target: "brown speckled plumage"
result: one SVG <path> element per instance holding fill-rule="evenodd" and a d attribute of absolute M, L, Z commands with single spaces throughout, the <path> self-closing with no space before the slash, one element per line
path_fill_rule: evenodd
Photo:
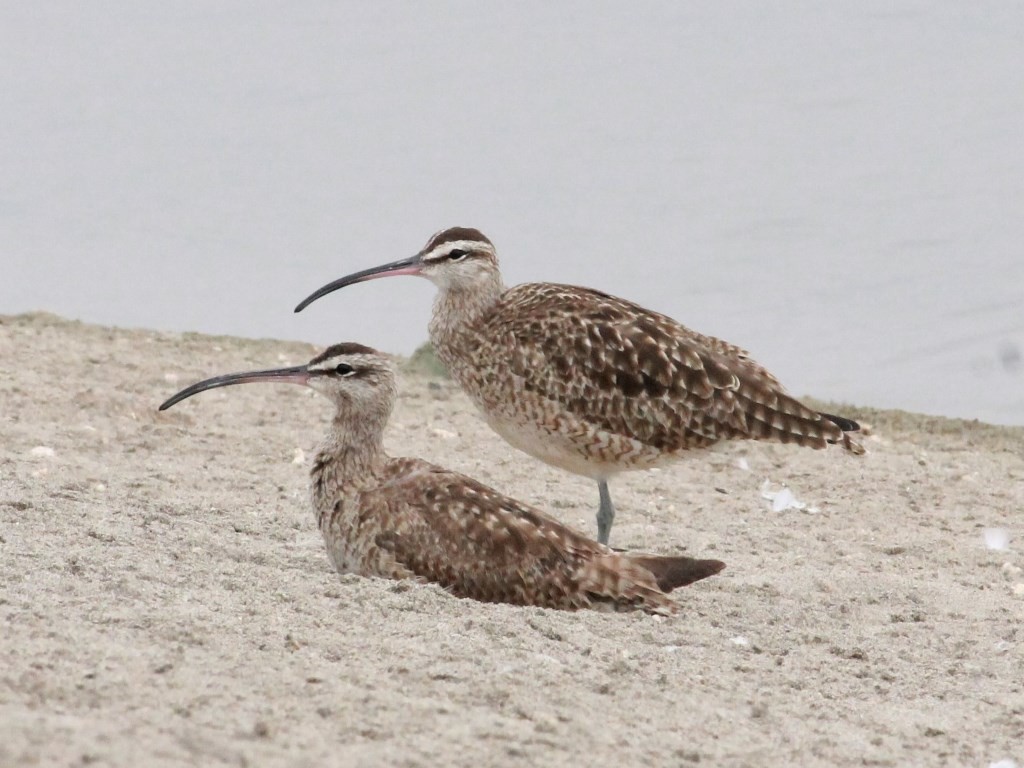
<path fill-rule="evenodd" d="M 536 402 L 533 419 L 555 433 L 571 433 L 580 459 L 591 465 L 622 469 L 653 465 L 689 449 L 705 447 L 723 439 L 749 438 L 824 448 L 828 442 L 839 442 L 856 453 L 862 450 L 832 421 L 788 395 L 776 378 L 740 349 L 721 340 L 697 334 L 667 317 L 594 290 L 557 284 L 525 284 L 503 291 L 499 300 L 475 321 L 432 327 L 432 342 L 454 378 L 487 413 L 498 413 L 505 419 L 518 420 L 524 397 Z"/>
<path fill-rule="evenodd" d="M 422 274 L 440 287 L 429 327 L 431 342 L 452 376 L 479 407 L 490 425 L 514 446 L 550 464 L 598 480 L 602 485 L 602 511 L 599 515 L 599 539 L 606 542 L 613 512 L 605 481 L 619 471 L 660 466 L 688 451 L 729 439 L 770 440 L 818 448 L 837 442 L 855 455 L 864 451 L 844 430 L 857 430 L 856 422 L 814 411 L 790 396 L 775 377 L 735 345 L 694 332 L 666 316 L 596 290 L 566 285 L 540 283 L 504 288 L 493 244 L 475 229 L 453 228 L 436 234 L 415 258 L 351 275 L 322 288 L 299 306 L 353 282 L 394 274 Z"/>
<path fill-rule="evenodd" d="M 206 388 L 261 378 L 305 383 L 331 398 L 337 409 L 328 435 L 314 461 L 311 473 L 311 500 L 331 561 L 339 572 L 436 583 L 455 595 L 478 600 L 565 609 L 603 607 L 670 613 L 677 608 L 666 592 L 718 572 L 724 564 L 713 560 L 618 553 L 571 530 L 552 518 L 468 478 L 419 459 L 388 457 L 382 446 L 383 433 L 395 399 L 394 373 L 385 357 L 361 345 L 345 344 L 333 346 L 306 365 L 291 369 L 218 377 L 185 389 L 161 407 L 167 407 Z"/>

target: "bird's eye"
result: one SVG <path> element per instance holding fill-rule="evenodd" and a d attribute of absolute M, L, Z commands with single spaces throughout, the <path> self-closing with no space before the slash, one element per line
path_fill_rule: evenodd
<path fill-rule="evenodd" d="M 468 256 L 468 251 L 456 249 L 451 251 L 447 254 L 448 261 L 460 261 Z"/>
<path fill-rule="evenodd" d="M 350 365 L 346 363 L 340 363 L 334 369 L 335 373 L 341 376 L 345 377 L 350 376 L 355 374 L 355 369 Z"/>

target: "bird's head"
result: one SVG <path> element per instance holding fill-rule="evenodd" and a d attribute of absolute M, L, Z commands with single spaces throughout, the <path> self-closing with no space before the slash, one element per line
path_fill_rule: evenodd
<path fill-rule="evenodd" d="M 331 400 L 339 412 L 386 422 L 396 398 L 396 386 L 394 369 L 386 356 L 369 347 L 354 343 L 342 343 L 331 346 L 304 365 L 282 368 L 222 375 L 199 382 L 180 391 L 161 405 L 159 410 L 165 410 L 181 401 L 206 390 L 231 385 L 256 382 L 282 382 L 308 386 Z"/>
<path fill-rule="evenodd" d="M 411 257 L 354 273 L 327 284 L 302 301 L 294 311 L 299 312 L 315 300 L 351 284 L 384 277 L 402 275 L 417 275 L 428 278 L 444 292 L 481 292 L 501 287 L 501 278 L 494 246 L 489 239 L 476 229 L 461 227 L 453 227 L 435 234 L 417 254 Z"/>

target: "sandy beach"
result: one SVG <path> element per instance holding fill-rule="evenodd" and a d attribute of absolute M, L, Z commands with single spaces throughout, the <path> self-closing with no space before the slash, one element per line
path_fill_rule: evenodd
<path fill-rule="evenodd" d="M 0 317 L 0 608 L 0 765 L 459 766 L 511 765 L 778 766 L 982 766 L 1008 758 L 1024 763 L 1024 430 L 831 403 L 826 407 L 870 424 L 866 457 L 753 443 L 733 444 L 660 471 L 622 475 L 614 481 L 617 547 L 722 558 L 724 573 L 674 594 L 681 608 L 675 617 L 527 609 L 457 600 L 434 587 L 337 575 L 330 567 L 307 500 L 308 465 L 330 414 L 330 404 L 301 387 L 258 385 L 217 389 L 160 414 L 158 404 L 186 384 L 219 373 L 303 363 L 317 350 L 300 343 L 107 328 L 30 313 Z M 453 383 L 406 367 L 387 442 L 392 454 L 422 456 L 485 481 L 593 535 L 597 494 L 592 482 L 556 471 L 514 451 L 489 430 Z M 806 508 L 774 511 L 762 494 L 766 480 L 775 491 L 785 484 Z M 1009 549 L 985 546 L 990 528 L 1009 533 Z"/>

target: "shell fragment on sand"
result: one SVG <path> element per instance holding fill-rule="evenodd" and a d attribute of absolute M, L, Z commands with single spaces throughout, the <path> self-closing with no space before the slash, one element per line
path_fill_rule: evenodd
<path fill-rule="evenodd" d="M 799 501 L 790 489 L 784 485 L 778 490 L 773 490 L 770 480 L 765 480 L 761 488 L 761 497 L 770 502 L 771 511 L 778 513 L 792 509 L 803 511 L 809 514 L 816 514 L 820 512 L 820 508 L 808 506 L 805 502 Z"/>
<path fill-rule="evenodd" d="M 983 532 L 983 538 L 987 549 L 999 551 L 1004 551 L 1009 549 L 1010 538 L 1009 531 L 1003 528 L 986 528 Z"/>

